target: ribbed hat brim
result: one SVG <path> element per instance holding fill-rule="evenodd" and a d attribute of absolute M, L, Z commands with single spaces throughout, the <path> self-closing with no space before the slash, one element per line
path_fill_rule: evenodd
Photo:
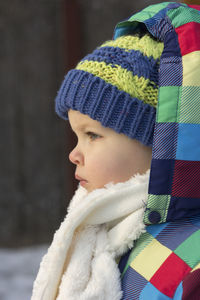
<path fill-rule="evenodd" d="M 128 93 L 119 90 L 117 87 L 110 84 L 90 73 L 80 70 L 74 69 L 69 71 L 64 80 L 59 91 L 55 101 L 56 108 L 56 113 L 62 118 L 66 120 L 68 119 L 68 113 L 69 109 L 77 110 L 84 114 L 88 115 L 93 119 L 101 122 L 103 126 L 111 128 L 117 132 L 125 134 L 131 138 L 135 138 L 147 146 L 151 146 L 153 142 L 153 134 L 154 130 L 156 109 L 150 105 L 136 98 L 131 97 Z"/>

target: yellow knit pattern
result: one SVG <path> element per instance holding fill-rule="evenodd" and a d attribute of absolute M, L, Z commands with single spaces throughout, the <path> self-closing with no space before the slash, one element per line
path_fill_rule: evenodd
<path fill-rule="evenodd" d="M 142 37 L 127 35 L 128 36 L 123 36 L 118 38 L 115 40 L 108 41 L 102 44 L 101 47 L 118 47 L 124 49 L 125 51 L 136 50 L 140 51 L 143 55 L 150 57 L 152 56 L 154 59 L 158 59 L 161 55 L 164 47 L 164 43 L 156 41 L 151 37 L 149 35 L 145 35 Z"/>
<path fill-rule="evenodd" d="M 153 82 L 148 79 L 144 78 L 143 76 L 139 77 L 135 75 L 130 71 L 126 69 L 121 67 L 120 65 L 114 64 L 89 60 L 83 60 L 77 65 L 76 69 L 85 71 L 90 73 L 100 78 L 106 82 L 115 86 L 120 90 L 128 93 L 131 97 L 136 98 L 154 107 L 158 106 L 157 105 L 158 97 L 158 86 Z M 120 48 L 126 51 L 136 50 L 140 51 L 143 55 L 148 57 L 152 57 L 155 59 L 159 59 L 163 50 L 163 43 L 156 41 L 151 37 L 147 34 L 142 37 L 134 36 L 129 35 L 120 37 L 115 40 L 108 41 L 102 44 L 100 48 L 105 47 L 109 47 Z"/>
<path fill-rule="evenodd" d="M 155 83 L 150 81 L 150 80 L 143 77 L 138 77 L 137 75 L 133 75 L 132 72 L 125 69 L 118 65 L 113 66 L 104 62 L 90 61 L 86 60 L 81 62 L 77 65 L 76 69 L 82 70 L 90 73 L 117 87 L 119 90 L 124 91 L 129 94 L 134 98 L 137 98 L 141 100 L 145 103 L 149 104 L 156 107 L 157 103 L 158 93 L 158 89 L 154 87 Z"/>

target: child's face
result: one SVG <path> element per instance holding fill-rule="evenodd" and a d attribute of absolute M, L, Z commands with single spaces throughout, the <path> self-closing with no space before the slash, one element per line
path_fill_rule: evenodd
<path fill-rule="evenodd" d="M 86 188 L 88 192 L 98 188 L 102 188 L 106 184 L 110 182 L 117 183 L 127 181 L 132 176 L 137 173 L 143 174 L 150 168 L 152 151 L 150 147 L 145 146 L 136 140 L 130 139 L 126 135 L 117 133 L 113 130 L 102 126 L 101 123 L 92 119 L 88 116 L 74 110 L 70 110 L 68 114 L 71 127 L 78 139 L 76 146 L 69 155 L 70 161 L 76 165 L 75 177 L 80 181 L 80 184 Z"/>

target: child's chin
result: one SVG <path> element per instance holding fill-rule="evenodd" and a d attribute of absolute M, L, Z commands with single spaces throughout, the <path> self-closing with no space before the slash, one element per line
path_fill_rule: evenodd
<path fill-rule="evenodd" d="M 87 184 L 89 183 L 85 180 L 81 180 L 80 183 L 81 186 L 87 189 Z"/>
<path fill-rule="evenodd" d="M 90 186 L 88 185 L 83 187 L 88 191 L 86 192 L 90 193 L 98 189 L 103 189 L 106 187 L 104 186 Z"/>
<path fill-rule="evenodd" d="M 96 188 L 91 186 L 88 182 L 84 181 L 80 181 L 80 186 L 81 186 L 89 193 L 95 190 Z"/>

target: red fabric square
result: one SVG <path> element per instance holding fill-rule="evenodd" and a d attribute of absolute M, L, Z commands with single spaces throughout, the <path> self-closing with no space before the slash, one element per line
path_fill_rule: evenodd
<path fill-rule="evenodd" d="M 189 300 L 199 299 L 200 291 L 200 269 L 198 269 L 194 271 L 190 273 L 189 273 L 183 281 L 183 291 L 182 300 L 184 300 L 191 299 Z"/>
<path fill-rule="evenodd" d="M 200 5 L 187 5 L 190 7 L 195 9 L 200 10 Z"/>
<path fill-rule="evenodd" d="M 187 274 L 191 271 L 191 268 L 181 259 L 176 255 L 176 254 L 172 253 L 171 254 L 165 261 L 153 276 L 150 281 L 155 287 L 165 295 L 172 298 L 178 286 L 181 281 L 185 276 Z"/>
<path fill-rule="evenodd" d="M 172 196 L 178 197 L 199 198 L 200 196 L 200 161 L 192 161 L 176 160 L 175 163 L 174 168 L 174 172 L 172 188 Z"/>
<path fill-rule="evenodd" d="M 200 40 L 199 36 L 200 28 L 200 23 L 192 22 L 185 24 L 180 26 L 175 29 L 178 35 L 179 44 L 181 51 L 182 56 L 191 52 L 195 51 L 200 50 Z"/>

